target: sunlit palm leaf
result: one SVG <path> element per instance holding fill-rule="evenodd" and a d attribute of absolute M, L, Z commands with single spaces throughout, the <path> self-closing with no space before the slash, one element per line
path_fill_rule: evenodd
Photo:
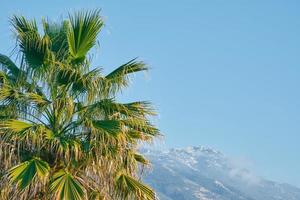
<path fill-rule="evenodd" d="M 1 128 L 8 129 L 14 132 L 18 132 L 23 131 L 23 130 L 31 127 L 35 125 L 27 122 L 26 122 L 18 120 L 8 120 L 1 123 Z"/>
<path fill-rule="evenodd" d="M 60 170 L 54 174 L 52 178 L 53 180 L 50 187 L 51 191 L 55 193 L 55 199 L 60 200 L 80 200 L 84 198 L 84 189 L 82 185 L 74 176 L 67 172 L 63 170 Z"/>
<path fill-rule="evenodd" d="M 139 131 L 146 135 L 153 136 L 157 136 L 159 135 L 159 131 L 156 127 L 146 120 L 135 118 L 137 119 L 130 119 L 122 120 L 122 124 L 123 123 L 132 130 L 135 131 Z"/>
<path fill-rule="evenodd" d="M 95 113 L 93 114 L 101 113 L 105 113 L 105 115 L 110 116 L 118 113 L 125 116 L 132 117 L 143 117 L 147 115 L 155 115 L 155 113 L 151 107 L 149 102 L 136 102 L 128 103 L 124 104 L 118 103 L 111 99 L 104 99 L 100 101 L 90 105 L 88 107 L 82 108 L 88 113 Z"/>
<path fill-rule="evenodd" d="M 135 195 L 136 199 L 145 200 L 155 200 L 155 194 L 153 190 L 149 187 L 148 186 L 143 184 L 134 178 L 128 175 L 123 172 L 122 172 L 117 176 L 116 181 L 117 186 L 127 195 L 127 196 L 133 194 Z"/>
<path fill-rule="evenodd" d="M 48 175 L 50 168 L 47 162 L 43 161 L 39 158 L 34 158 L 32 159 L 24 162 L 16 166 L 9 170 L 9 177 L 12 182 L 17 183 L 18 186 L 21 190 L 26 188 L 36 176 L 37 176 L 41 179 Z"/>
<path fill-rule="evenodd" d="M 44 138 L 47 139 L 52 133 L 52 132 L 49 128 L 42 124 L 40 124 L 30 123 L 18 120 L 10 119 L 12 120 L 4 120 L 4 121 L 0 123 L 0 128 L 3 132 L 2 134 L 6 136 L 7 140 L 10 138 L 14 139 L 18 139 L 19 142 L 22 142 L 22 140 L 28 141 L 26 140 L 30 139 L 31 141 L 31 145 L 37 142 L 40 143 Z M 38 146 L 34 147 L 37 148 L 37 147 Z"/>
<path fill-rule="evenodd" d="M 136 59 L 134 59 L 122 65 L 115 70 L 110 73 L 105 77 L 110 88 L 111 88 L 112 92 L 116 92 L 117 91 L 123 87 L 128 86 L 128 75 L 132 73 L 148 70 L 148 69 L 144 63 L 136 61 Z"/>
<path fill-rule="evenodd" d="M 7 103 L 7 104 L 11 103 L 20 104 L 25 103 L 29 104 L 32 103 L 39 106 L 44 105 L 49 103 L 51 102 L 44 97 L 36 93 L 31 92 L 27 93 L 21 93 L 19 90 L 4 84 L 0 89 L 0 100 Z"/>
<path fill-rule="evenodd" d="M 72 62 L 74 63 L 78 63 L 82 62 L 85 58 L 88 51 L 95 45 L 96 39 L 97 36 L 103 24 L 103 22 L 99 14 L 98 10 L 91 12 L 77 12 L 74 16 L 70 15 L 70 21 L 71 25 L 67 34 L 68 38 L 69 51 L 72 58 Z"/>
<path fill-rule="evenodd" d="M 27 98 L 27 100 L 38 105 L 44 105 L 48 103 L 52 103 L 44 97 L 38 94 L 34 93 L 27 93 L 23 95 Z"/>

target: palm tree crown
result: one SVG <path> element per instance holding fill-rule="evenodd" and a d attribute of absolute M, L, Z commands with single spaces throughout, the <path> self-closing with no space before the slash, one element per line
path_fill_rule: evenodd
<path fill-rule="evenodd" d="M 140 101 L 128 103 L 116 103 L 116 94 L 128 85 L 128 75 L 148 69 L 144 63 L 132 60 L 122 65 L 107 75 L 103 75 L 99 69 L 90 69 L 89 52 L 95 45 L 98 34 L 103 26 L 103 22 L 98 10 L 90 12 L 78 12 L 59 23 L 54 23 L 47 20 L 42 21 L 43 32 L 39 32 L 36 21 L 17 16 L 12 17 L 11 21 L 16 34 L 17 44 L 16 64 L 7 56 L 0 54 L 0 195 L 2 199 L 55 199 L 70 200 L 93 199 L 143 199 L 150 200 L 156 198 L 153 190 L 138 180 L 139 166 L 147 165 L 148 161 L 137 151 L 138 144 L 143 141 L 150 141 L 159 134 L 158 129 L 149 122 L 149 116 L 155 114 L 149 102 Z"/>

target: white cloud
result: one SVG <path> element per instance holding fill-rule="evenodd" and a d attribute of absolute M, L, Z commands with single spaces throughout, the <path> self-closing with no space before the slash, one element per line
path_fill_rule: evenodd
<path fill-rule="evenodd" d="M 254 171 L 248 170 L 254 168 L 254 163 L 250 160 L 249 159 L 240 157 L 241 158 L 229 158 L 229 163 L 231 168 L 229 171 L 229 176 L 234 179 L 242 180 L 243 181 L 247 184 L 253 185 L 254 184 L 256 185 L 261 183 L 262 179 L 253 172 Z"/>

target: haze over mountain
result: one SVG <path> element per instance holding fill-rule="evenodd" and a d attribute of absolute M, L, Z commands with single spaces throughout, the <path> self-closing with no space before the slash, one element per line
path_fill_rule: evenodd
<path fill-rule="evenodd" d="M 300 200 L 300 189 L 291 185 L 279 183 L 261 178 L 250 171 L 235 164 L 234 160 L 227 157 L 219 151 L 209 148 L 200 146 L 198 147 L 190 147 L 183 149 L 172 149 L 164 151 L 144 149 L 143 152 L 152 163 L 152 168 L 151 172 L 145 175 L 144 180 L 156 190 L 160 200 L 248 200 Z"/>

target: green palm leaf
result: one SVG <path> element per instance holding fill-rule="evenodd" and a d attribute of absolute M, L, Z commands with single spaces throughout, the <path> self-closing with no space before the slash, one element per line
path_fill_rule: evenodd
<path fill-rule="evenodd" d="M 120 172 L 117 177 L 116 179 L 116 183 L 119 188 L 124 192 L 125 196 L 127 196 L 133 194 L 137 198 L 135 199 L 146 200 L 155 200 L 155 194 L 153 190 L 149 187 L 147 185 L 143 184 L 134 178 L 130 176 L 123 172 Z"/>
<path fill-rule="evenodd" d="M 89 12 L 78 12 L 73 16 L 70 15 L 70 23 L 71 25 L 67 34 L 68 39 L 69 51 L 70 54 L 72 58 L 72 62 L 74 63 L 78 63 L 82 62 L 85 58 L 88 51 L 95 45 L 96 39 L 97 36 L 100 30 L 103 25 L 103 22 L 99 14 L 99 10 L 95 10 L 97 11 Z"/>
<path fill-rule="evenodd" d="M 143 117 L 147 115 L 155 115 L 155 113 L 151 107 L 149 102 L 144 101 L 127 103 L 126 104 L 118 103 L 111 99 L 104 99 L 100 101 L 83 108 L 82 109 L 88 113 L 96 114 L 99 113 L 103 112 L 108 116 L 115 115 L 113 114 L 119 113 L 125 116 L 134 117 Z"/>
<path fill-rule="evenodd" d="M 4 55 L 0 54 L 0 64 L 2 67 L 3 68 L 9 70 L 9 74 L 13 75 L 15 78 L 22 73 L 25 73 L 21 71 L 14 63 L 10 58 Z"/>
<path fill-rule="evenodd" d="M 9 178 L 12 182 L 17 183 L 18 187 L 22 190 L 26 188 L 37 175 L 40 179 L 41 179 L 48 175 L 50 168 L 47 162 L 43 161 L 39 158 L 34 158 L 32 159 L 24 162 L 16 166 L 9 170 L 8 175 L 9 173 Z"/>
<path fill-rule="evenodd" d="M 144 63 L 142 62 L 137 62 L 136 59 L 133 59 L 117 68 L 117 69 L 106 75 L 107 84 L 110 86 L 112 91 L 115 92 L 124 87 L 128 86 L 128 76 L 126 75 L 133 73 L 148 70 L 148 69 Z"/>
<path fill-rule="evenodd" d="M 32 32 L 36 32 L 38 30 L 37 25 L 35 20 L 28 20 L 24 17 L 22 16 L 16 16 L 16 15 L 11 18 L 11 22 L 13 26 L 18 33 Z"/>
<path fill-rule="evenodd" d="M 47 36 L 41 37 L 38 34 L 34 33 L 27 33 L 25 34 L 20 36 L 20 47 L 24 54 L 27 62 L 28 64 L 32 69 L 33 70 L 37 70 L 37 69 L 41 70 L 44 64 L 50 60 L 50 53 L 49 49 L 50 45 L 50 41 L 48 37 Z"/>
<path fill-rule="evenodd" d="M 55 198 L 61 200 L 80 200 L 84 198 L 85 192 L 84 194 L 84 189 L 81 183 L 72 175 L 70 173 L 63 170 L 60 170 L 53 175 L 53 180 L 50 187 L 51 191 L 55 193 Z"/>
<path fill-rule="evenodd" d="M 72 87 L 72 93 L 75 94 L 82 94 L 87 93 L 92 98 L 93 98 L 98 95 L 98 97 L 101 93 L 101 85 L 103 81 L 103 79 L 100 75 L 100 70 L 96 69 L 89 71 L 88 73 L 82 74 L 79 69 L 69 68 L 60 68 L 62 69 L 58 69 L 56 80 L 58 84 L 65 85 L 71 85 Z"/>
<path fill-rule="evenodd" d="M 12 119 L 17 117 L 16 108 L 15 106 L 7 105 L 0 105 L 0 120 L 5 120 Z"/>
<path fill-rule="evenodd" d="M 140 118 L 133 118 L 135 119 L 130 119 L 122 120 L 122 123 L 133 131 L 137 131 L 141 132 L 146 135 L 153 136 L 159 136 L 159 130 L 153 125 L 148 121 Z"/>
<path fill-rule="evenodd" d="M 41 143 L 39 142 L 45 138 L 46 139 L 47 139 L 52 135 L 52 131 L 47 127 L 43 124 L 34 123 L 30 123 L 18 120 L 12 119 L 10 120 L 5 120 L 0 123 L 0 130 L 2 130 L 4 136 L 5 134 L 7 138 L 17 139 L 20 143 L 22 140 L 28 141 L 26 140 L 30 139 L 32 144 L 36 142 Z M 34 147 L 37 148 L 37 147 L 38 146 Z"/>
<path fill-rule="evenodd" d="M 36 104 L 37 105 L 44 105 L 48 103 L 52 103 L 44 97 L 36 93 L 33 93 L 32 92 L 28 93 L 24 94 L 24 95 L 26 99 L 27 100 L 31 102 Z"/>
<path fill-rule="evenodd" d="M 26 122 L 18 120 L 15 120 L 14 119 L 5 121 L 2 122 L 0 127 L 6 129 L 8 129 L 14 132 L 20 132 L 26 129 L 30 128 L 35 125 L 27 122 Z"/>
<path fill-rule="evenodd" d="M 25 56 L 25 60 L 31 69 L 36 70 L 42 66 L 45 62 L 49 60 L 50 52 L 49 50 L 50 46 L 50 41 L 48 36 L 41 37 L 39 33 L 38 32 L 37 26 L 35 21 L 31 21 L 26 19 L 23 17 L 14 16 L 11 21 L 13 25 L 17 32 L 18 43 L 21 51 L 22 51 Z"/>
<path fill-rule="evenodd" d="M 49 37 L 51 41 L 51 51 L 53 51 L 57 60 L 62 61 L 68 54 L 69 53 L 68 48 L 67 34 L 69 25 L 68 21 L 64 21 L 60 23 L 55 23 L 51 22 L 48 20 L 44 20 L 43 23 L 44 30 L 46 35 L 49 36 Z"/>
<path fill-rule="evenodd" d="M 104 132 L 109 134 L 115 137 L 119 134 L 120 134 L 122 130 L 121 127 L 122 127 L 120 121 L 116 120 L 96 120 L 98 121 L 93 121 L 93 126 L 97 129 Z"/>

